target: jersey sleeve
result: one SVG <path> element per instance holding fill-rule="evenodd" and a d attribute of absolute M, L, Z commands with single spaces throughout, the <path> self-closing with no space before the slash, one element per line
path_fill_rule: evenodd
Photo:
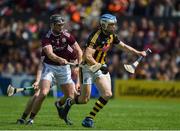
<path fill-rule="evenodd" d="M 114 36 L 113 44 L 117 45 L 118 44 L 120 43 L 120 40 L 116 34 Z"/>

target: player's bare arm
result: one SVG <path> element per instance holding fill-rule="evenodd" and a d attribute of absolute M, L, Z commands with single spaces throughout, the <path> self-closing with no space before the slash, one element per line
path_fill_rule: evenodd
<path fill-rule="evenodd" d="M 44 52 L 45 52 L 49 59 L 50 59 L 55 62 L 59 62 L 61 64 L 67 64 L 68 63 L 66 59 L 59 57 L 53 52 L 52 45 L 48 45 L 44 47 L 43 48 Z"/>
<path fill-rule="evenodd" d="M 82 56 L 83 54 L 81 49 L 78 43 L 76 42 L 75 42 L 72 47 L 77 53 L 78 54 L 77 61 L 78 59 L 78 63 L 79 65 L 82 61 Z"/>
<path fill-rule="evenodd" d="M 32 86 L 35 88 L 33 89 L 38 89 L 39 87 L 40 80 L 41 76 L 42 69 L 43 67 L 43 63 L 44 57 L 45 56 L 41 57 L 40 61 L 37 72 L 35 81 Z"/>
<path fill-rule="evenodd" d="M 76 80 L 75 87 L 76 91 L 78 91 L 79 93 L 80 89 L 80 84 L 81 86 L 80 82 L 80 78 L 79 67 L 74 67 L 73 69 L 72 67 L 72 72 L 74 72 L 76 76 Z"/>
<path fill-rule="evenodd" d="M 78 43 L 76 42 L 75 42 L 72 47 L 77 53 L 78 54 L 77 59 L 78 64 L 80 64 L 82 61 L 82 57 L 83 53 Z M 77 77 L 77 81 L 75 85 L 76 90 L 79 91 L 80 87 L 80 81 L 79 68 L 77 67 L 73 70 L 75 70 Z"/>
<path fill-rule="evenodd" d="M 94 49 L 90 46 L 86 48 L 84 56 L 89 65 L 93 65 L 98 64 L 96 61 L 93 57 L 94 54 L 96 50 Z"/>
<path fill-rule="evenodd" d="M 32 86 L 35 88 L 33 89 L 38 89 L 39 87 L 40 80 L 41 76 L 42 68 L 42 62 L 39 63 L 41 64 L 39 64 L 36 76 L 36 79 Z"/>
<path fill-rule="evenodd" d="M 130 46 L 129 46 L 123 42 L 121 40 L 120 43 L 118 45 L 123 49 L 131 53 L 136 53 L 134 54 L 140 55 L 145 57 L 146 56 L 146 52 L 144 51 L 139 51 L 135 49 Z"/>

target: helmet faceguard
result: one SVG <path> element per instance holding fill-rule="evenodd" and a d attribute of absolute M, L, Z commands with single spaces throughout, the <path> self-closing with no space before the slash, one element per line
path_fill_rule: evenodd
<path fill-rule="evenodd" d="M 105 14 L 101 16 L 100 21 L 100 25 L 103 31 L 104 31 L 109 34 L 109 33 L 111 34 L 115 31 L 112 31 L 108 30 L 108 25 L 112 24 L 116 24 L 117 22 L 116 16 L 109 14 Z"/>

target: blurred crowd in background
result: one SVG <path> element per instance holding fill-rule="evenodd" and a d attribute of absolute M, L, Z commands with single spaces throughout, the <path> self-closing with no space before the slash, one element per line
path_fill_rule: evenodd
<path fill-rule="evenodd" d="M 117 16 L 118 20 L 117 32 L 120 39 L 127 44 L 139 50 L 144 50 L 148 48 L 152 49 L 153 53 L 141 63 L 137 70 L 135 75 L 132 75 L 126 72 L 123 68 L 123 63 L 131 63 L 138 57 L 131 54 L 129 54 L 115 48 L 110 51 L 107 60 L 109 66 L 109 70 L 113 78 L 131 79 L 138 78 L 136 79 L 172 80 L 180 80 L 180 0 L 75 0 L 8 0 L 1 0 L 0 5 L 0 75 L 22 75 L 24 74 L 35 75 L 39 63 L 40 49 L 40 38 L 49 30 L 49 25 L 48 20 L 50 15 L 57 13 L 61 14 L 65 18 L 67 22 L 65 26 L 75 37 L 78 42 L 83 49 L 89 34 L 99 25 L 98 21 L 101 14 L 106 13 L 111 13 Z M 155 19 L 162 20 L 159 22 Z M 171 19 L 175 19 L 172 22 Z"/>

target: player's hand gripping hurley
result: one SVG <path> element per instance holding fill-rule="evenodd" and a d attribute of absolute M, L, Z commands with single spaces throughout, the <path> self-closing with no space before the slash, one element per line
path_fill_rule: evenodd
<path fill-rule="evenodd" d="M 9 85 L 7 89 L 7 95 L 10 96 L 14 95 L 15 93 L 22 92 L 22 91 L 34 89 L 35 88 L 31 86 L 23 88 L 18 88 L 14 87 L 11 85 Z"/>
<path fill-rule="evenodd" d="M 130 73 L 134 74 L 137 67 L 144 57 L 142 56 L 140 56 L 134 63 L 130 65 L 124 64 L 124 67 L 126 70 L 127 71 Z M 145 52 L 146 52 L 146 55 L 148 55 L 153 52 L 148 48 Z"/>

